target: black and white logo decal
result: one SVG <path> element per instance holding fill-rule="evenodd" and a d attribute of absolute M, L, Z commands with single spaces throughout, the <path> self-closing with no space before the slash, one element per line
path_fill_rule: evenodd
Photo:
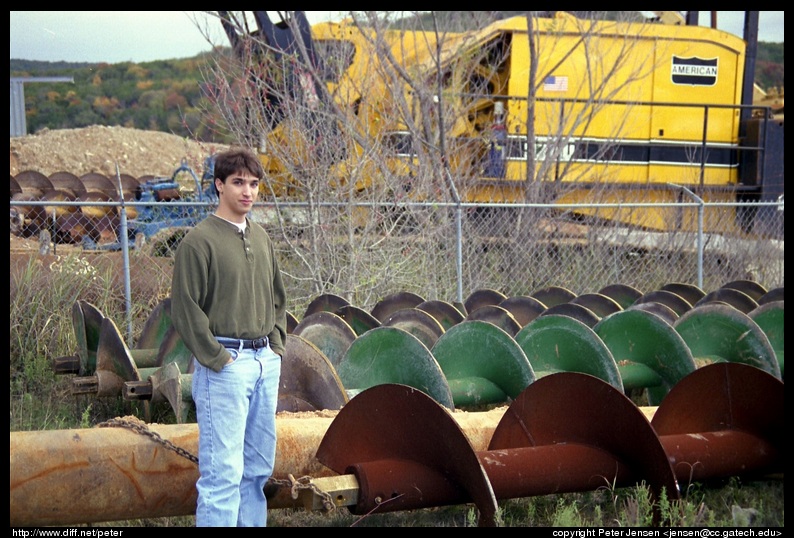
<path fill-rule="evenodd" d="M 716 84 L 718 68 L 718 58 L 706 59 L 694 57 L 685 58 L 672 56 L 671 75 L 673 84 L 685 85 L 712 86 Z"/>

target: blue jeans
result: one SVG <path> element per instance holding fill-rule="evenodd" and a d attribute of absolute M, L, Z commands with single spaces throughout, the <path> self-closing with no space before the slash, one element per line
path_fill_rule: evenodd
<path fill-rule="evenodd" d="M 200 476 L 197 482 L 198 499 L 196 513 L 196 527 L 267 526 L 267 501 L 263 489 L 274 469 L 276 446 L 276 414 L 281 367 L 281 358 L 268 347 L 256 350 L 228 348 L 234 361 L 218 372 L 201 365 L 196 360 L 192 380 L 192 393 L 199 431 L 198 459 Z"/>

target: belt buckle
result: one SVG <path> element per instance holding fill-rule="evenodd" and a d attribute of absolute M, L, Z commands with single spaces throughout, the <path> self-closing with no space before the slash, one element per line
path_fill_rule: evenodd
<path fill-rule="evenodd" d="M 252 345 L 253 349 L 257 350 L 263 348 L 267 346 L 267 337 L 262 337 L 264 338 L 260 338 L 252 340 Z"/>

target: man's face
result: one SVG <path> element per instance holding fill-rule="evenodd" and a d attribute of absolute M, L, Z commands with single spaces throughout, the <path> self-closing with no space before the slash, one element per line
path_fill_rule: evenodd
<path fill-rule="evenodd" d="M 231 175 L 223 182 L 219 179 L 215 180 L 219 195 L 219 209 L 229 216 L 243 218 L 249 213 L 252 208 L 253 204 L 257 199 L 259 191 L 259 179 L 247 172 L 239 172 Z"/>

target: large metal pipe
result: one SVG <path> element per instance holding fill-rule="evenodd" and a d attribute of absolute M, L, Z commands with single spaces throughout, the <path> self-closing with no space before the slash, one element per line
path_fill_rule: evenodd
<path fill-rule="evenodd" d="M 195 511 L 198 470 L 193 458 L 197 453 L 198 431 L 196 424 L 163 425 L 142 423 L 133 418 L 113 421 L 140 427 L 136 429 L 120 427 L 20 432 L 10 433 L 10 523 L 11 527 L 58 525 L 189 515 Z M 336 474 L 318 462 L 314 454 L 337 412 L 315 413 L 280 413 L 277 418 L 278 438 L 276 463 L 273 477 L 279 481 L 308 476 L 313 478 L 331 476 Z M 506 408 L 498 408 L 487 412 L 453 412 L 453 416 L 469 439 L 475 452 L 485 450 Z M 292 499 L 289 488 L 281 487 L 269 501 L 270 508 L 303 507 L 300 502 Z"/>

